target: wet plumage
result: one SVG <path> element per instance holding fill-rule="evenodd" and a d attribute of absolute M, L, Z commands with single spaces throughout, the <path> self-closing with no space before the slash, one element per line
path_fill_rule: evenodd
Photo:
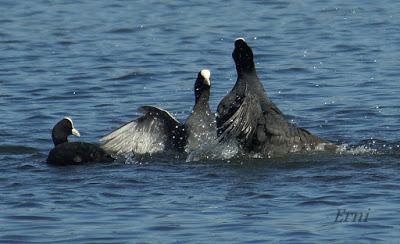
<path fill-rule="evenodd" d="M 238 78 L 232 90 L 223 98 L 218 106 L 217 114 L 217 122 L 219 141 L 237 140 L 246 151 L 251 152 L 262 153 L 266 155 L 315 149 L 319 146 L 328 142 L 312 134 L 308 131 L 293 124 L 288 122 L 284 115 L 274 103 L 268 97 L 262 84 L 257 76 L 256 70 L 253 59 L 253 53 L 251 49 L 244 40 L 240 38 L 235 41 L 235 48 L 232 54 L 236 67 Z"/>

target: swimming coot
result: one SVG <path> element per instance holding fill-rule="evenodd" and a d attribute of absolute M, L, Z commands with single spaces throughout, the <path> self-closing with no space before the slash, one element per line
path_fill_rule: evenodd
<path fill-rule="evenodd" d="M 70 117 L 66 117 L 55 125 L 52 131 L 52 139 L 55 147 L 50 151 L 47 159 L 47 163 L 57 165 L 69 165 L 85 163 L 104 162 L 109 162 L 113 160 L 111 156 L 105 152 L 102 148 L 95 144 L 83 142 L 68 142 L 68 136 L 70 135 L 81 136 L 77 129 L 74 128 L 73 122 Z"/>
<path fill-rule="evenodd" d="M 170 112 L 154 106 L 143 106 L 138 109 L 144 115 L 128 123 L 100 139 L 105 143 L 101 146 L 108 152 L 116 154 L 132 153 L 139 154 L 149 154 L 167 151 L 184 152 L 188 152 L 212 141 L 216 139 L 216 133 L 215 116 L 211 111 L 208 103 L 210 94 L 210 70 L 203 69 L 199 72 L 194 86 L 195 104 L 191 113 L 185 123 L 180 123 Z"/>
<path fill-rule="evenodd" d="M 235 42 L 235 47 L 232 54 L 236 67 L 238 77 L 236 83 L 232 89 L 221 101 L 218 106 L 216 119 L 217 123 L 219 141 L 237 140 L 244 149 L 249 152 L 261 153 L 266 155 L 316 149 L 331 144 L 306 130 L 288 122 L 284 115 L 274 103 L 268 97 L 262 84 L 258 78 L 254 62 L 252 49 L 248 45 L 243 38 L 238 38 Z"/>

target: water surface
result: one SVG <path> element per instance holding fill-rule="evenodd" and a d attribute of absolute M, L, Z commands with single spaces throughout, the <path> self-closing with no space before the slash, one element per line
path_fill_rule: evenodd
<path fill-rule="evenodd" d="M 46 242 L 118 243 L 125 242 L 254 242 L 277 241 L 301 243 L 319 242 L 397 242 L 400 238 L 400 179 L 399 174 L 400 82 L 400 60 L 400 3 L 393 1 L 311 1 L 182 1 L 171 3 L 163 1 L 10 1 L 0 1 L 0 166 L 0 241 L 5 243 Z M 192 87 L 198 71 L 205 67 L 212 71 L 211 107 L 215 110 L 219 101 L 234 84 L 236 73 L 231 55 L 234 39 L 242 35 L 253 48 L 258 74 L 271 98 L 294 123 L 338 144 L 349 144 L 342 153 L 332 154 L 325 153 L 266 159 L 185 162 L 184 158 L 165 157 L 119 160 L 115 163 L 52 168 L 43 162 L 52 146 L 50 134 L 54 124 L 65 115 L 71 116 L 83 136 L 78 139 L 96 143 L 99 137 L 137 116 L 136 108 L 142 105 L 157 105 L 169 110 L 180 119 L 187 118 L 193 104 Z M 339 209 L 370 214 L 366 222 L 335 223 Z"/>

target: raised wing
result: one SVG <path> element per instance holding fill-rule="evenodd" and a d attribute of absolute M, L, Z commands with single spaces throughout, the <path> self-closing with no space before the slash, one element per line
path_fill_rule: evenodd
<path fill-rule="evenodd" d="M 235 104 L 236 110 L 229 119 L 226 119 L 223 123 L 219 125 L 218 130 L 218 140 L 222 142 L 231 140 L 236 138 L 242 143 L 247 144 L 251 142 L 257 130 L 258 121 L 259 121 L 263 114 L 258 100 L 256 96 L 250 93 L 247 93 L 246 90 L 243 94 L 236 97 Z"/>
<path fill-rule="evenodd" d="M 117 154 L 129 153 L 131 152 L 137 154 L 150 154 L 165 151 L 176 144 L 175 135 L 182 126 L 180 122 L 169 113 L 169 112 L 159 108 L 151 106 L 142 106 L 137 110 L 145 114 L 142 116 L 126 124 L 100 139 L 102 141 L 104 141 L 102 148 L 109 152 Z"/>

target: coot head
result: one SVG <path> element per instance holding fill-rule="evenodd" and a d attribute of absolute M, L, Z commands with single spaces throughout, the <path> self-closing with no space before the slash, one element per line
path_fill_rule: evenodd
<path fill-rule="evenodd" d="M 70 135 L 74 135 L 78 137 L 80 136 L 80 134 L 78 130 L 74 128 L 73 120 L 69 117 L 65 117 L 60 121 L 53 127 L 52 134 L 52 139 L 55 146 L 64 143 L 68 141 L 67 137 Z"/>
<path fill-rule="evenodd" d="M 235 47 L 232 56 L 235 62 L 237 71 L 239 74 L 243 72 L 250 72 L 256 69 L 255 68 L 255 67 L 253 59 L 253 54 L 252 50 L 247 44 L 243 38 L 239 38 L 235 40 Z"/>
<path fill-rule="evenodd" d="M 201 98 L 203 98 L 207 100 L 208 102 L 209 92 L 211 87 L 210 76 L 210 71 L 206 69 L 202 69 L 198 74 L 194 87 L 194 91 L 196 99 L 196 103 Z"/>

